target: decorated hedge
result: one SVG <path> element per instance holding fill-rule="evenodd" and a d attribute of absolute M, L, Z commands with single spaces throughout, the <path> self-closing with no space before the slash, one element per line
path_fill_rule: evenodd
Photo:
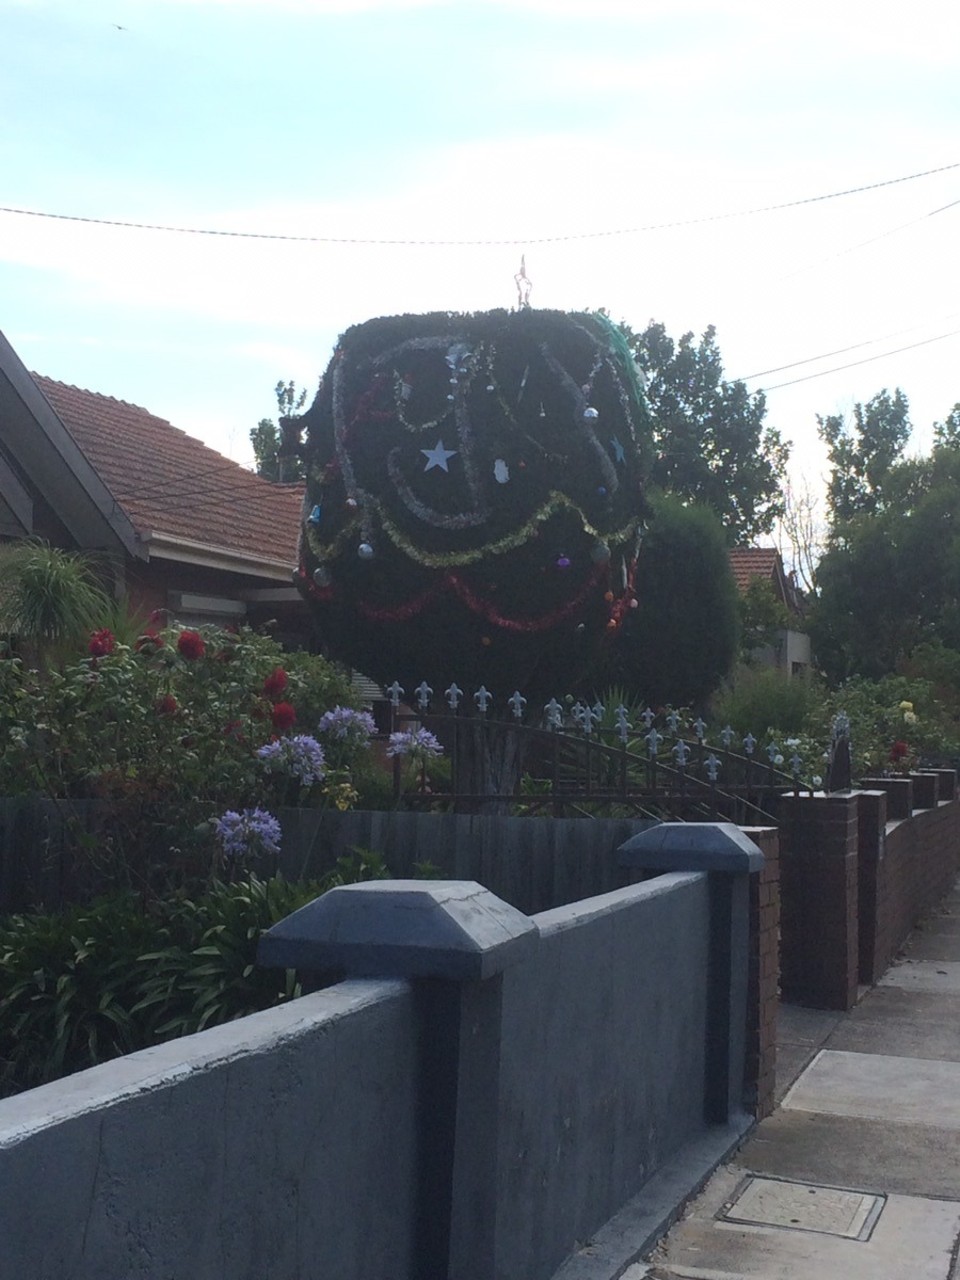
<path fill-rule="evenodd" d="M 636 560 L 646 511 L 642 488 L 650 449 L 650 428 L 636 366 L 619 331 L 603 316 L 523 309 L 470 315 L 436 314 L 380 318 L 352 328 L 342 338 L 305 420 L 308 475 L 298 582 L 313 603 L 329 650 L 386 684 L 397 679 L 409 690 L 424 677 L 439 691 L 455 682 L 472 690 L 483 684 L 501 697 L 518 688 L 532 699 L 602 680 L 635 597 Z"/>

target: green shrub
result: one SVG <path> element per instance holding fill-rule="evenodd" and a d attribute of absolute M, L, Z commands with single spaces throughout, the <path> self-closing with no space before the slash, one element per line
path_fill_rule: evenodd
<path fill-rule="evenodd" d="M 233 884 L 218 884 L 196 900 L 184 897 L 147 903 L 132 893 L 123 893 L 59 915 L 16 915 L 0 924 L 0 1095 L 29 1088 L 144 1047 L 273 1006 L 300 993 L 293 973 L 255 967 L 256 948 L 261 932 L 319 894 L 333 881 L 347 883 L 350 868 L 342 868 L 325 882 L 291 884 L 276 877 L 265 881 L 252 877 Z"/>
<path fill-rule="evenodd" d="M 815 679 L 807 677 L 789 677 L 781 671 L 771 668 L 740 668 L 733 681 L 713 697 L 711 708 L 710 723 L 721 727 L 729 724 L 741 737 L 749 733 L 762 741 L 770 730 L 779 735 L 800 734 L 807 728 L 808 718 L 823 705 L 823 690 Z"/>

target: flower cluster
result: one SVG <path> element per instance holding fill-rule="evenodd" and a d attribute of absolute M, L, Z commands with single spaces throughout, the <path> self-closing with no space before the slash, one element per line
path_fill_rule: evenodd
<path fill-rule="evenodd" d="M 200 633 L 194 630 L 182 630 L 178 638 L 177 647 L 178 651 L 186 660 L 193 661 L 203 657 L 206 650 L 205 642 Z"/>
<path fill-rule="evenodd" d="M 274 699 L 284 692 L 288 684 L 288 675 L 282 667 L 277 666 L 265 679 L 263 685 L 263 692 L 266 697 Z"/>
<path fill-rule="evenodd" d="M 96 658 L 107 656 L 114 652 L 116 642 L 113 634 L 109 629 L 105 628 L 91 632 L 88 650 L 90 656 Z"/>
<path fill-rule="evenodd" d="M 366 711 L 359 711 L 343 706 L 338 706 L 320 716 L 318 732 L 322 735 L 341 741 L 348 742 L 359 747 L 366 746 L 376 731 L 376 726 L 372 715 Z"/>
<path fill-rule="evenodd" d="M 407 756 L 414 760 L 423 760 L 440 756 L 444 750 L 435 735 L 423 728 L 391 733 L 386 751 L 387 756 L 392 757 Z"/>
<path fill-rule="evenodd" d="M 272 814 L 259 808 L 245 809 L 241 813 L 229 810 L 213 822 L 216 837 L 220 843 L 223 856 L 226 861 L 239 861 L 258 854 L 276 855 L 279 851 L 281 836 L 280 824 Z"/>
<path fill-rule="evenodd" d="M 325 763 L 323 749 L 314 737 L 306 735 L 299 735 L 292 737 L 285 737 L 265 744 L 258 749 L 257 756 L 270 771 L 286 774 L 296 779 L 303 787 L 309 787 L 323 779 L 325 772 Z"/>
<path fill-rule="evenodd" d="M 292 727 L 296 719 L 296 711 L 292 704 L 286 701 L 282 701 L 275 704 L 271 713 L 271 722 L 275 731 L 283 733 Z"/>

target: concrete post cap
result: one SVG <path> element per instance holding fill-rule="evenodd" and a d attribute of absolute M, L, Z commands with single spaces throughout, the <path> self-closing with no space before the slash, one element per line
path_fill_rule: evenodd
<path fill-rule="evenodd" d="M 620 866 L 644 869 L 670 871 L 704 871 L 740 874 L 756 872 L 762 869 L 764 862 L 762 851 L 739 827 L 731 823 L 661 823 L 631 837 L 617 851 Z"/>
<path fill-rule="evenodd" d="M 262 936 L 258 948 L 259 965 L 307 970 L 337 969 L 356 976 L 435 977 L 459 981 L 482 980 L 493 976 L 530 955 L 540 936 L 534 921 L 474 881 L 379 880 L 334 888 L 279 922 Z"/>

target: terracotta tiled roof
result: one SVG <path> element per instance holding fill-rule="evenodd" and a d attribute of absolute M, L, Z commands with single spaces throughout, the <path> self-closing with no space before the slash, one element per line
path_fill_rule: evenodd
<path fill-rule="evenodd" d="M 777 582 L 782 575 L 779 551 L 773 548 L 751 548 L 734 548 L 729 551 L 729 559 L 737 587 L 740 592 L 745 591 L 752 579 L 759 577 L 772 582 Z"/>
<path fill-rule="evenodd" d="M 302 485 L 273 485 L 141 407 L 35 375 L 35 382 L 141 536 L 154 533 L 292 565 L 296 557 L 303 490 Z"/>

